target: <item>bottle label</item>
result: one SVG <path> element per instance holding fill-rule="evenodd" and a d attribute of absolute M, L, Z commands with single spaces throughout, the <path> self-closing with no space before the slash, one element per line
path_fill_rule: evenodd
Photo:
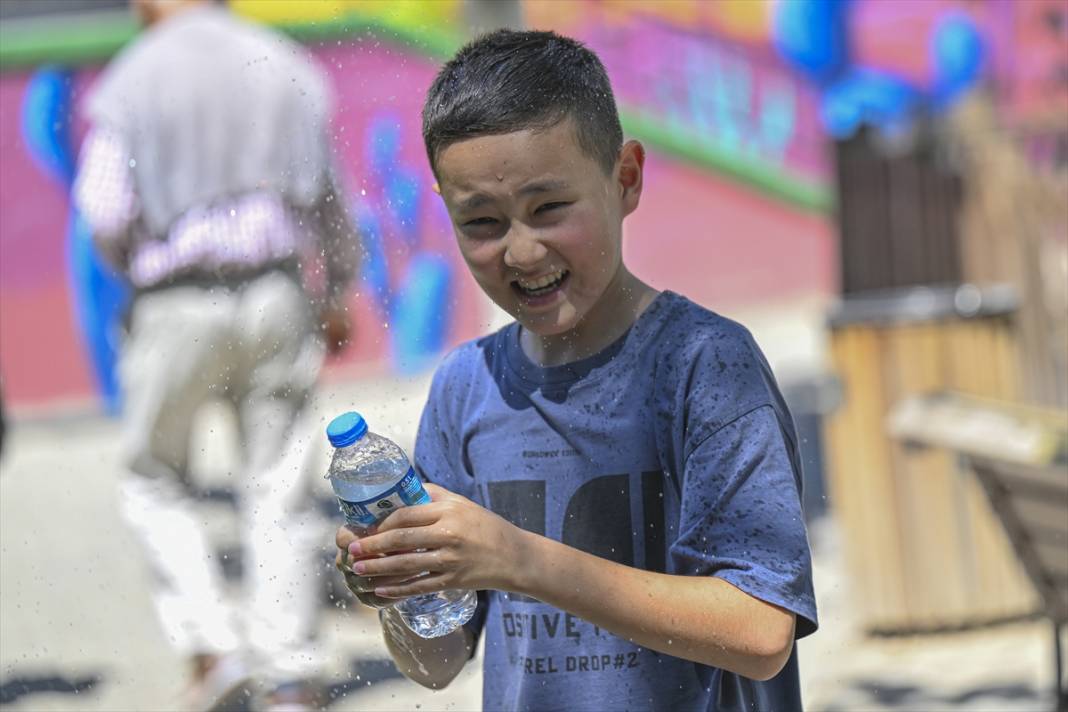
<path fill-rule="evenodd" d="M 373 525 L 386 517 L 394 510 L 405 506 L 430 503 L 431 500 L 414 469 L 410 467 L 407 473 L 392 487 L 366 500 L 356 502 L 338 498 L 339 505 L 342 513 L 349 524 L 366 527 Z"/>

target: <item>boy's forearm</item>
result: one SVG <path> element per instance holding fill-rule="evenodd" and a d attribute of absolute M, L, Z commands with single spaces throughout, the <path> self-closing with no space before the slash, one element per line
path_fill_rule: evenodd
<path fill-rule="evenodd" d="M 719 578 L 661 574 L 629 567 L 588 554 L 543 536 L 528 534 L 527 557 L 514 589 L 574 614 L 603 629 L 647 648 L 716 667 L 756 679 L 767 679 L 777 674 L 789 657 L 794 642 L 794 614 L 756 599 Z"/>
<path fill-rule="evenodd" d="M 421 638 L 405 625 L 394 608 L 380 609 L 379 615 L 386 645 L 398 669 L 408 678 L 430 689 L 441 689 L 448 685 L 459 673 L 470 656 L 474 646 L 473 635 L 464 627 L 448 635 L 431 639 Z"/>

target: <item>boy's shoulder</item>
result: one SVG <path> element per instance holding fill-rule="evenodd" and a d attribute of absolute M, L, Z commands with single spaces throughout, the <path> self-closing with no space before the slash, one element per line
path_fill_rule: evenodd
<path fill-rule="evenodd" d="M 468 390 L 487 368 L 488 362 L 503 346 L 503 337 L 509 326 L 506 326 L 496 332 L 465 341 L 455 346 L 445 353 L 435 370 L 432 381 L 431 390 L 431 397 L 446 397 L 454 398 L 462 391 Z"/>
<path fill-rule="evenodd" d="M 487 353 L 493 353 L 503 348 L 503 337 L 511 325 L 507 325 L 495 332 L 470 339 L 455 346 L 446 352 L 437 366 L 436 373 L 456 375 L 476 367 L 481 363 L 485 361 Z"/>
<path fill-rule="evenodd" d="M 624 363 L 643 370 L 652 362 L 661 388 L 684 382 L 692 382 L 692 378 L 677 378 L 686 374 L 699 380 L 711 379 L 731 391 L 763 384 L 761 374 L 769 368 L 749 330 L 742 324 L 708 309 L 677 293 L 665 291 L 658 296 L 634 326 L 636 347 L 630 350 L 634 358 L 624 359 Z M 442 359 L 433 376 L 432 397 L 457 402 L 488 379 L 498 377 L 507 367 L 507 345 L 515 326 L 514 322 L 490 334 L 469 340 L 454 347 Z"/>
<path fill-rule="evenodd" d="M 662 310 L 661 327 L 654 337 L 656 347 L 653 363 L 656 400 L 667 413 L 688 414 L 690 421 L 701 421 L 700 430 L 712 430 L 757 407 L 771 405 L 777 412 L 784 409 L 770 366 L 749 330 L 743 325 L 676 294 L 668 294 L 670 309 Z"/>
<path fill-rule="evenodd" d="M 699 354 L 711 351 L 723 357 L 729 356 L 735 359 L 757 355 L 759 351 L 749 330 L 742 324 L 696 303 L 684 296 L 671 292 L 663 292 L 658 299 L 662 303 L 654 316 L 657 322 L 655 338 L 661 358 L 685 362 L 695 359 Z"/>
<path fill-rule="evenodd" d="M 711 352 L 732 360 L 762 358 L 750 331 L 742 324 L 708 309 L 677 293 L 664 290 L 635 325 L 640 327 L 643 334 L 639 339 L 657 351 L 657 358 L 677 363 L 691 361 L 704 352 Z M 466 380 L 471 378 L 476 370 L 487 369 L 492 370 L 494 362 L 505 356 L 507 340 L 515 326 L 513 322 L 492 333 L 471 339 L 454 347 L 443 357 L 436 370 L 435 380 Z"/>

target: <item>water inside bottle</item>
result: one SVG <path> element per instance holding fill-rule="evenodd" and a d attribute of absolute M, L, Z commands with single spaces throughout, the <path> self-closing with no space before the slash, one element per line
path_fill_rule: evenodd
<path fill-rule="evenodd" d="M 458 590 L 449 590 L 440 592 L 411 597 L 398 603 L 397 609 L 405 623 L 411 630 L 421 637 L 430 638 L 440 637 L 449 633 L 468 622 L 471 618 L 477 606 L 477 596 L 474 591 Z"/>

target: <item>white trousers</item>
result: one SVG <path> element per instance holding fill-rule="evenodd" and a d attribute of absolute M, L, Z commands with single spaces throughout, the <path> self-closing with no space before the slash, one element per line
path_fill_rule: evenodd
<path fill-rule="evenodd" d="M 312 511 L 309 434 L 299 426 L 304 406 L 320 370 L 324 352 L 307 296 L 293 277 L 274 271 L 237 288 L 181 286 L 142 295 L 135 301 L 129 337 L 119 366 L 124 392 L 123 452 L 129 472 L 121 484 L 121 511 L 144 548 L 156 582 L 155 603 L 165 634 L 182 653 L 241 653 L 266 677 L 302 676 L 318 664 L 312 645 L 319 587 L 314 550 L 324 536 Z M 196 415 L 206 401 L 222 397 L 235 407 L 243 455 L 243 474 L 235 483 L 243 541 L 244 594 L 236 608 L 224 598 L 219 562 L 215 559 L 189 489 L 190 438 Z"/>

